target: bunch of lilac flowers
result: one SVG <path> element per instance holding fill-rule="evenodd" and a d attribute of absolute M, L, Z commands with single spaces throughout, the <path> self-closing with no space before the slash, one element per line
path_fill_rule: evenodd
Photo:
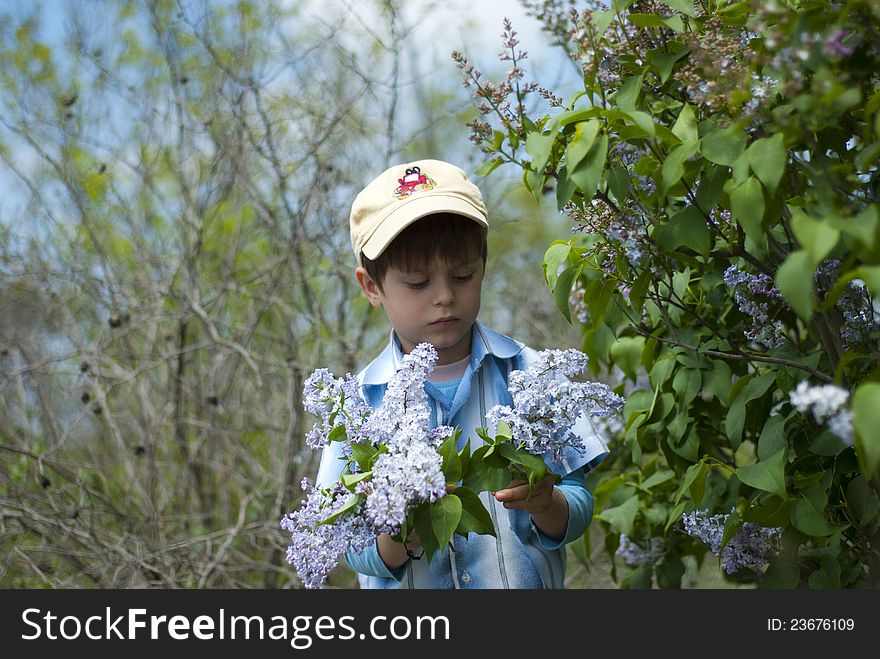
<path fill-rule="evenodd" d="M 351 375 L 338 379 L 325 369 L 317 369 L 307 380 L 304 387 L 305 408 L 320 418 L 307 435 L 308 446 L 318 449 L 331 442 L 341 441 L 346 462 L 341 478 L 328 488 L 316 489 L 305 479 L 302 486 L 309 494 L 300 509 L 283 516 L 281 527 L 291 533 L 291 543 L 287 551 L 287 562 L 295 567 L 306 588 L 319 588 L 347 550 L 361 552 L 381 533 L 397 535 L 407 521 L 407 514 L 421 502 L 435 502 L 446 494 L 446 480 L 442 470 L 442 458 L 437 449 L 455 430 L 446 426 L 429 429 L 429 413 L 423 384 L 437 361 L 437 351 L 427 343 L 419 345 L 402 359 L 402 364 L 390 381 L 382 406 L 374 411 L 360 399 L 357 379 Z M 370 470 L 363 473 L 353 455 L 352 444 L 366 444 L 376 451 Z"/>
<path fill-rule="evenodd" d="M 327 489 L 315 489 L 307 479 L 303 479 L 301 486 L 308 494 L 300 509 L 283 516 L 280 527 L 290 532 L 291 538 L 286 555 L 287 562 L 293 566 L 307 589 L 320 588 L 346 551 L 350 549 L 359 553 L 375 540 L 376 534 L 361 515 L 342 515 L 331 523 L 325 523 L 344 507 L 351 494 L 339 481 Z"/>
<path fill-rule="evenodd" d="M 728 515 L 724 514 L 709 515 L 706 510 L 698 511 L 683 514 L 684 530 L 690 535 L 699 539 L 708 545 L 713 554 L 720 557 L 722 568 L 731 575 L 743 566 L 761 572 L 768 566 L 770 556 L 778 551 L 782 531 L 781 527 L 768 528 L 749 522 L 745 522 L 722 549 L 721 547 Z"/>
<path fill-rule="evenodd" d="M 771 305 L 788 307 L 771 278 L 763 274 L 755 275 L 742 271 L 735 265 L 731 265 L 724 273 L 724 281 L 733 291 L 735 300 L 741 312 L 751 319 L 751 327 L 745 331 L 745 335 L 749 340 L 761 343 L 769 347 L 776 347 L 784 341 L 784 325 L 781 320 L 771 320 Z"/>
<path fill-rule="evenodd" d="M 846 407 L 849 400 L 849 392 L 845 389 L 831 384 L 812 386 L 805 380 L 799 383 L 794 391 L 790 393 L 789 399 L 792 405 L 801 413 L 811 413 L 817 424 L 826 424 L 829 429 L 849 446 L 854 444 L 854 435 L 852 411 Z"/>
<path fill-rule="evenodd" d="M 565 448 L 571 448 L 583 454 L 584 450 L 581 441 L 571 430 L 579 418 L 585 414 L 595 417 L 607 417 L 619 412 L 625 400 L 612 391 L 608 385 L 598 382 L 572 382 L 568 378 L 584 372 L 587 366 L 588 355 L 574 349 L 541 351 L 537 360 L 525 370 L 515 370 L 510 373 L 508 389 L 513 399 L 513 406 L 496 405 L 486 413 L 487 422 L 496 426 L 501 420 L 509 426 L 516 445 L 535 455 L 550 453 L 555 460 L 561 460 Z"/>
<path fill-rule="evenodd" d="M 654 565 L 660 561 L 665 553 L 662 539 L 655 537 L 650 539 L 648 549 L 643 548 L 624 534 L 620 534 L 620 543 L 617 550 L 615 551 L 615 555 L 620 557 L 626 564 L 634 567 L 646 564 Z"/>

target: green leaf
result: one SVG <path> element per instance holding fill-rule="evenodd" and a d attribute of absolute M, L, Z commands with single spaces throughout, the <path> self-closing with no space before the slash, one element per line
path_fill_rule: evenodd
<path fill-rule="evenodd" d="M 681 246 L 685 246 L 704 256 L 708 256 L 711 248 L 711 238 L 709 228 L 701 211 L 694 206 L 689 206 L 671 218 L 669 222 L 656 228 L 653 233 L 654 240 L 667 252 L 672 252 Z"/>
<path fill-rule="evenodd" d="M 342 507 L 326 518 L 317 524 L 319 525 L 330 524 L 334 523 L 337 519 L 351 511 L 356 507 L 360 499 L 360 495 L 352 493 L 346 500 Z"/>
<path fill-rule="evenodd" d="M 659 49 L 650 52 L 648 56 L 648 62 L 657 72 L 662 83 L 666 83 L 670 76 L 676 62 L 689 53 L 689 48 L 685 47 L 671 53 L 665 52 Z M 667 25 L 678 32 L 677 23 L 674 28 L 670 23 L 679 17 L 673 17 L 667 20 Z M 652 111 L 656 114 L 659 110 L 659 108 L 652 106 Z"/>
<path fill-rule="evenodd" d="M 577 188 L 576 184 L 571 179 L 568 174 L 568 167 L 564 165 L 557 170 L 556 192 L 557 208 L 561 213 L 571 199 Z"/>
<path fill-rule="evenodd" d="M 600 126 L 600 122 L 594 119 L 589 121 L 579 123 L 575 126 L 575 130 L 571 140 L 567 146 L 566 151 L 566 163 L 568 171 L 573 171 L 588 154 L 596 139 Z"/>
<path fill-rule="evenodd" d="M 841 232 L 852 236 L 862 243 L 867 250 L 873 250 L 880 235 L 880 208 L 875 204 L 867 207 L 855 217 L 838 217 L 834 215 L 827 215 L 824 219 Z"/>
<path fill-rule="evenodd" d="M 500 158 L 493 158 L 483 163 L 475 173 L 478 176 L 488 176 L 497 169 L 504 163 L 504 159 L 499 157 Z"/>
<path fill-rule="evenodd" d="M 632 536 L 635 518 L 639 508 L 639 499 L 638 495 L 633 495 L 622 504 L 605 510 L 596 515 L 597 518 L 610 524 L 615 530 L 628 536 Z"/>
<path fill-rule="evenodd" d="M 361 481 L 372 476 L 372 471 L 368 471 L 351 474 L 343 474 L 340 479 L 342 483 L 346 488 L 351 489 L 352 486 Z"/>
<path fill-rule="evenodd" d="M 623 203 L 629 195 L 631 184 L 630 176 L 626 168 L 621 166 L 617 166 L 606 170 L 604 175 L 610 192 L 619 203 Z"/>
<path fill-rule="evenodd" d="M 579 188 L 585 201 L 591 200 L 596 192 L 604 167 L 608 148 L 608 134 L 603 134 L 592 146 L 587 154 L 574 169 L 569 171 L 569 176 Z"/>
<path fill-rule="evenodd" d="M 716 164 L 730 167 L 745 152 L 747 139 L 743 130 L 737 124 L 729 127 L 713 129 L 701 139 L 701 153 L 708 160 Z"/>
<path fill-rule="evenodd" d="M 814 270 L 811 257 L 807 251 L 799 250 L 788 255 L 778 270 L 775 279 L 778 290 L 802 320 L 809 321 L 813 307 L 812 290 L 812 285 Z"/>
<path fill-rule="evenodd" d="M 880 505 L 878 505 L 878 497 L 864 476 L 858 476 L 851 481 L 847 487 L 847 491 L 846 500 L 847 506 L 854 514 L 859 526 L 864 527 L 876 518 L 880 509 Z"/>
<path fill-rule="evenodd" d="M 749 166 L 759 179 L 771 193 L 775 191 L 778 184 L 785 171 L 788 155 L 784 145 L 782 133 L 776 133 L 772 137 L 759 139 L 752 143 L 748 148 Z"/>
<path fill-rule="evenodd" d="M 694 4 L 693 0 L 659 0 L 664 4 L 688 16 L 693 17 L 695 16 Z"/>
<path fill-rule="evenodd" d="M 645 481 L 641 483 L 640 488 L 646 491 L 660 484 L 667 482 L 675 477 L 675 472 L 669 469 L 662 469 L 649 476 Z"/>
<path fill-rule="evenodd" d="M 462 485 L 475 492 L 489 491 L 493 492 L 505 488 L 511 479 L 511 472 L 503 466 L 497 466 L 487 462 L 484 457 L 490 446 L 483 446 L 478 448 L 472 453 L 467 470 L 462 479 Z M 502 460 L 502 465 L 507 463 Z"/>
<path fill-rule="evenodd" d="M 462 516 L 462 501 L 454 494 L 448 494 L 432 504 L 430 517 L 433 531 L 439 547 L 444 547 L 449 543 L 457 528 Z"/>
<path fill-rule="evenodd" d="M 624 336 L 617 339 L 610 347 L 610 355 L 614 364 L 618 366 L 626 376 L 635 382 L 640 364 L 640 356 L 644 346 L 645 340 L 643 336 L 631 337 Z"/>
<path fill-rule="evenodd" d="M 755 523 L 768 528 L 777 527 L 782 527 L 788 524 L 790 515 L 788 501 L 786 499 L 775 496 L 769 496 L 752 505 L 744 516 L 744 520 Z"/>
<path fill-rule="evenodd" d="M 810 256 L 811 264 L 814 268 L 835 248 L 840 236 L 840 232 L 828 223 L 815 220 L 799 209 L 792 209 L 792 227 L 799 242 L 806 250 Z"/>
<path fill-rule="evenodd" d="M 742 226 L 746 234 L 755 242 L 759 242 L 763 236 L 762 223 L 765 210 L 765 203 L 761 183 L 755 177 L 748 177 L 745 181 L 730 192 L 731 209 L 735 220 Z"/>
<path fill-rule="evenodd" d="M 781 557 L 777 556 L 770 559 L 769 565 L 765 572 L 760 576 L 760 584 L 762 588 L 773 589 L 793 589 L 797 587 L 800 579 L 799 570 L 796 564 Z"/>
<path fill-rule="evenodd" d="M 549 290 L 554 291 L 560 268 L 568 259 L 571 249 L 571 243 L 556 240 L 547 250 L 543 258 L 542 266 Z"/>
<path fill-rule="evenodd" d="M 332 428 L 328 434 L 327 438 L 328 444 L 336 441 L 345 441 L 347 438 L 346 429 L 344 425 L 339 425 Z"/>
<path fill-rule="evenodd" d="M 773 455 L 778 451 L 787 447 L 788 443 L 785 434 L 785 426 L 786 418 L 780 415 L 769 416 L 761 431 L 757 448 L 757 453 L 759 460 L 764 460 Z"/>
<path fill-rule="evenodd" d="M 475 492 L 465 487 L 459 487 L 447 496 L 455 496 L 460 499 L 462 506 L 461 518 L 455 532 L 465 536 L 470 532 L 495 536 L 495 530 L 489 513 Z"/>
<path fill-rule="evenodd" d="M 442 468 L 447 484 L 455 484 L 461 479 L 462 471 L 462 467 L 461 460 L 458 454 L 456 444 L 456 436 L 451 436 L 445 440 L 438 450 L 442 458 Z"/>
<path fill-rule="evenodd" d="M 523 449 L 515 449 L 511 442 L 503 442 L 499 447 L 501 455 L 514 464 L 524 473 L 530 486 L 530 491 L 529 498 L 532 495 L 535 484 L 550 473 L 549 469 L 542 458 L 530 453 Z"/>
<path fill-rule="evenodd" d="M 697 142 L 685 142 L 678 145 L 671 150 L 663 163 L 661 170 L 661 181 L 663 191 L 667 190 L 676 184 L 682 177 L 684 173 L 684 163 L 697 152 Z"/>
<path fill-rule="evenodd" d="M 470 438 L 468 438 L 462 448 L 458 453 L 459 459 L 461 463 L 461 472 L 462 476 L 467 472 L 471 455 L 470 442 Z M 461 429 L 457 427 L 453 433 L 456 440 L 461 433 Z"/>
<path fill-rule="evenodd" d="M 824 513 L 827 502 L 827 495 L 821 483 L 815 483 L 804 491 L 790 510 L 790 520 L 793 526 L 805 534 L 812 536 L 826 536 L 831 534 L 835 529 L 828 521 Z"/>
<path fill-rule="evenodd" d="M 644 268 L 639 274 L 630 291 L 630 298 L 636 317 L 640 317 L 648 287 L 651 282 L 651 269 Z"/>
<path fill-rule="evenodd" d="M 643 71 L 638 74 L 632 76 L 625 80 L 618 91 L 614 96 L 614 101 L 619 109 L 626 111 L 632 111 L 636 110 L 636 105 L 644 76 L 645 72 Z"/>
<path fill-rule="evenodd" d="M 776 377 L 775 373 L 768 373 L 749 379 L 746 384 L 742 387 L 731 404 L 724 422 L 724 428 L 734 450 L 738 449 L 742 438 L 742 434 L 745 423 L 746 407 L 749 402 L 763 396 L 775 381 Z M 750 376 L 744 376 L 743 380 Z"/>
<path fill-rule="evenodd" d="M 690 142 L 696 144 L 699 139 L 697 122 L 693 107 L 686 104 L 680 112 L 672 128 L 672 133 L 684 143 Z"/>
<path fill-rule="evenodd" d="M 646 133 L 648 137 L 654 137 L 656 128 L 651 115 L 647 113 L 639 111 L 630 111 L 626 112 L 627 119 L 629 119 Z"/>
<path fill-rule="evenodd" d="M 785 449 L 781 449 L 769 458 L 748 466 L 738 468 L 734 471 L 741 482 L 752 487 L 772 493 L 784 499 L 787 495 L 785 485 Z"/>
<path fill-rule="evenodd" d="M 689 491 L 692 499 L 697 506 L 699 506 L 703 496 L 705 488 L 705 479 L 711 467 L 704 459 L 699 462 L 692 465 L 686 471 L 684 480 L 675 497 L 675 503 L 678 503 L 685 491 Z"/>
<path fill-rule="evenodd" d="M 544 171 L 550 156 L 555 140 L 556 134 L 545 135 L 539 132 L 532 132 L 527 135 L 526 144 L 526 151 L 532 158 L 532 171 L 539 177 L 538 182 L 543 180 Z"/>
<path fill-rule="evenodd" d="M 852 404 L 855 433 L 855 444 L 866 476 L 871 477 L 875 475 L 880 467 L 880 411 L 880 383 L 874 382 L 865 382 L 856 389 L 853 395 Z"/>
<path fill-rule="evenodd" d="M 351 443 L 352 455 L 362 471 L 369 471 L 371 466 L 371 461 L 378 452 L 373 446 L 368 443 Z"/>
<path fill-rule="evenodd" d="M 578 264 L 567 267 L 558 278 L 553 291 L 554 299 L 557 307 L 569 323 L 571 323 L 570 302 L 570 295 L 573 283 L 580 274 L 583 266 Z"/>
<path fill-rule="evenodd" d="M 424 553 L 426 559 L 429 564 L 440 546 L 436 539 L 432 523 L 432 512 L 434 504 L 425 502 L 418 505 L 413 512 L 413 527 L 419 537 Z"/>

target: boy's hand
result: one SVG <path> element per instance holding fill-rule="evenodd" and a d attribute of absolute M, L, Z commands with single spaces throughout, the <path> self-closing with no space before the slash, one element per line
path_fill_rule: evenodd
<path fill-rule="evenodd" d="M 519 479 L 511 480 L 506 488 L 493 493 L 497 501 L 502 502 L 506 509 L 523 509 L 531 515 L 544 513 L 553 504 L 554 480 L 554 475 L 549 475 L 536 483 L 531 497 L 529 497 L 529 486 L 528 481 Z"/>
<path fill-rule="evenodd" d="M 569 510 L 567 501 L 561 490 L 554 486 L 555 480 L 554 475 L 550 474 L 535 484 L 532 496 L 529 498 L 529 485 L 527 480 L 512 480 L 505 489 L 493 493 L 497 501 L 502 502 L 506 509 L 521 509 L 527 512 L 536 526 L 546 535 L 559 540 L 565 536 L 568 525 Z"/>

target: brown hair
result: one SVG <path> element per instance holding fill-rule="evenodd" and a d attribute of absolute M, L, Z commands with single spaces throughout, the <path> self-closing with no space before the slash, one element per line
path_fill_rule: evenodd
<path fill-rule="evenodd" d="M 361 254 L 362 261 L 367 272 L 381 290 L 384 277 L 389 267 L 393 266 L 408 271 L 424 268 L 433 258 L 441 258 L 447 263 L 470 260 L 480 256 L 485 267 L 487 256 L 487 229 L 467 217 L 450 213 L 440 213 L 427 216 L 416 221 L 404 229 L 374 261 Z"/>

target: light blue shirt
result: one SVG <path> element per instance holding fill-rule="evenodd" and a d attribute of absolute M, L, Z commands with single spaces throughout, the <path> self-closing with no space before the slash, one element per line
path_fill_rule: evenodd
<path fill-rule="evenodd" d="M 382 560 L 374 543 L 359 554 L 349 550 L 345 561 L 358 572 L 361 589 L 403 588 L 562 588 L 564 579 L 566 544 L 581 537 L 592 519 L 593 499 L 584 479 L 585 474 L 608 455 L 607 445 L 587 416 L 582 416 L 572 430 L 585 442 L 585 455 L 569 448 L 560 463 L 545 458 L 552 470 L 565 476 L 556 486 L 564 495 L 569 507 L 569 519 L 564 538 L 554 539 L 542 533 L 524 510 L 507 510 L 485 491 L 478 495 L 489 512 L 497 537 L 472 533 L 466 538 L 456 534 L 452 541 L 454 552 L 447 548 L 430 560 L 410 560 L 398 569 L 390 570 Z M 458 442 L 459 451 L 470 440 L 471 451 L 484 444 L 473 429 L 487 426 L 484 413 L 496 404 L 513 404 L 507 388 L 509 372 L 527 368 L 537 357 L 537 351 L 475 322 L 469 363 L 450 401 L 435 383 L 425 383 L 431 410 L 431 427 L 446 424 L 462 429 Z M 389 381 L 402 361 L 402 350 L 392 330 L 390 342 L 383 352 L 358 375 L 363 399 L 376 410 L 381 404 Z M 324 448 L 316 482 L 317 487 L 327 487 L 339 478 L 343 464 L 339 441 Z"/>

